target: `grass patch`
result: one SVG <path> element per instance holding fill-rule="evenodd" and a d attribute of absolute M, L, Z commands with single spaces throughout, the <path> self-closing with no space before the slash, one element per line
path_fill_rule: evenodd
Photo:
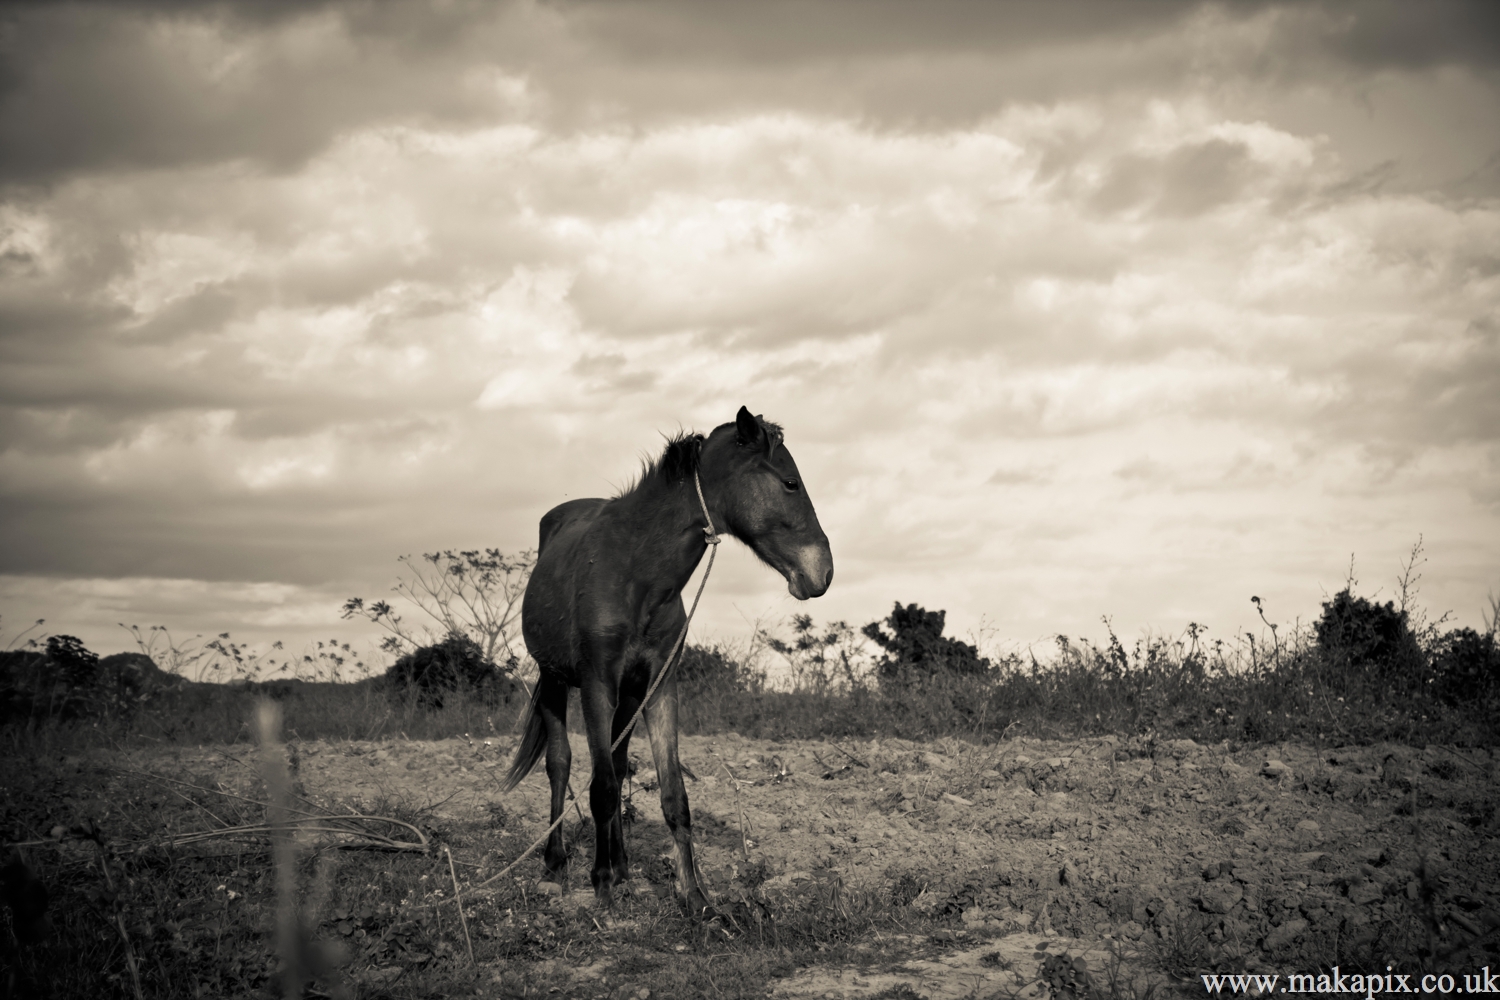
<path fill-rule="evenodd" d="M 871 935 L 921 934 L 930 922 L 874 891 L 851 889 L 831 870 L 797 892 L 768 888 L 755 871 L 724 887 L 718 898 L 725 922 L 706 925 L 683 914 L 675 898 L 670 867 L 644 864 L 607 919 L 590 909 L 586 891 L 559 898 L 540 891 L 532 877 L 506 879 L 462 902 L 475 962 L 470 962 L 443 850 L 450 850 L 462 884 L 476 884 L 514 859 L 531 835 L 496 814 L 470 824 L 441 823 L 420 803 L 387 799 L 362 808 L 419 827 L 435 848 L 430 854 L 302 846 L 295 865 L 302 933 L 335 970 L 313 984 L 323 995 L 360 997 L 539 996 L 557 988 L 564 996 L 615 997 L 624 986 L 648 986 L 658 996 L 762 997 L 771 979 L 813 962 L 857 960 Z M 0 976 L 11 996 L 132 996 L 133 990 L 123 942 L 128 939 L 144 995 L 165 998 L 275 995 L 283 966 L 276 946 L 277 878 L 266 838 L 213 840 L 188 847 L 172 846 L 172 834 L 262 822 L 266 812 L 252 778 L 232 792 L 190 772 L 136 774 L 43 753 L 5 759 L 3 828 L 25 839 L 24 866 L 48 887 L 53 925 L 43 940 L 17 947 L 9 911 L 0 917 Z M 663 824 L 637 821 L 631 833 L 634 856 L 651 860 L 671 847 Z M 576 828 L 575 881 L 592 853 L 591 826 Z M 298 809 L 347 812 L 336 802 L 298 799 Z"/>

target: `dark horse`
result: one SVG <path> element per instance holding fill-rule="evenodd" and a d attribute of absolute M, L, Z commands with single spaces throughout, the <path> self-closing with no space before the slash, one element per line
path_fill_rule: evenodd
<path fill-rule="evenodd" d="M 527 775 L 545 750 L 554 824 L 563 811 L 571 758 L 565 722 L 569 687 L 579 687 L 592 767 L 589 801 L 597 832 L 592 884 L 598 901 L 608 906 L 612 887 L 629 878 L 620 805 L 620 785 L 626 774 L 628 736 L 611 755 L 610 746 L 628 724 L 670 654 L 686 618 L 681 592 L 707 549 L 705 509 L 714 528 L 738 538 L 787 579 L 790 594 L 802 601 L 827 591 L 833 574 L 831 549 L 779 428 L 741 408 L 734 423 L 721 425 L 708 435 L 682 435 L 669 441 L 661 457 L 647 466 L 637 484 L 614 499 L 577 499 L 555 507 L 541 519 L 538 557 L 523 600 L 523 636 L 540 670 L 521 743 L 503 786 L 508 791 Z M 676 846 L 679 889 L 691 912 L 709 910 L 694 861 L 690 815 L 677 754 L 677 687 L 670 672 L 643 712 L 659 778 L 663 814 Z M 560 880 L 566 859 L 561 829 L 552 830 L 544 857 L 550 877 Z"/>

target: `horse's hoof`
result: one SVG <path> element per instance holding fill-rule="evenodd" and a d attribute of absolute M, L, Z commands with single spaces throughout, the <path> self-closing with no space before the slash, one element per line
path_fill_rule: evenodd
<path fill-rule="evenodd" d="M 717 912 L 701 892 L 695 891 L 683 900 L 683 904 L 689 916 L 702 921 L 707 922 L 714 920 L 719 916 Z"/>

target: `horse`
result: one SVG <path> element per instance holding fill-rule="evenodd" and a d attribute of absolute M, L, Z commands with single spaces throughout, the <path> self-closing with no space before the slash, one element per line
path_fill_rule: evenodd
<path fill-rule="evenodd" d="M 627 770 L 629 734 L 611 751 L 670 657 L 687 620 L 681 593 L 719 529 L 745 543 L 762 561 L 782 574 L 793 597 L 803 601 L 826 593 L 834 573 L 831 549 L 780 427 L 741 407 L 734 422 L 720 425 L 707 435 L 683 433 L 669 439 L 659 458 L 646 464 L 636 484 L 612 499 L 575 499 L 553 508 L 541 519 L 537 559 L 522 600 L 522 633 L 528 650 L 539 666 L 539 677 L 525 716 L 523 737 L 502 786 L 507 792 L 528 775 L 545 750 L 552 824 L 545 851 L 546 878 L 562 883 L 566 854 L 558 821 L 563 812 L 571 762 L 566 722 L 569 687 L 578 687 L 593 771 L 588 794 L 597 837 L 591 880 L 597 906 L 610 907 L 612 889 L 629 878 L 619 791 Z M 690 913 L 712 916 L 694 860 L 690 812 L 678 757 L 677 688 L 670 670 L 643 712 L 658 776 L 663 815 L 675 845 L 679 897 Z"/>

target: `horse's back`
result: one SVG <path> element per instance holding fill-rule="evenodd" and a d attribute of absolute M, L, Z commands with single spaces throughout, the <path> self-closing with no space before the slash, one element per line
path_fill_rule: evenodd
<path fill-rule="evenodd" d="M 566 527 L 584 527 L 607 501 L 600 498 L 582 498 L 565 502 L 548 511 L 540 520 L 539 531 L 538 558 L 544 553 L 553 537 Z"/>

